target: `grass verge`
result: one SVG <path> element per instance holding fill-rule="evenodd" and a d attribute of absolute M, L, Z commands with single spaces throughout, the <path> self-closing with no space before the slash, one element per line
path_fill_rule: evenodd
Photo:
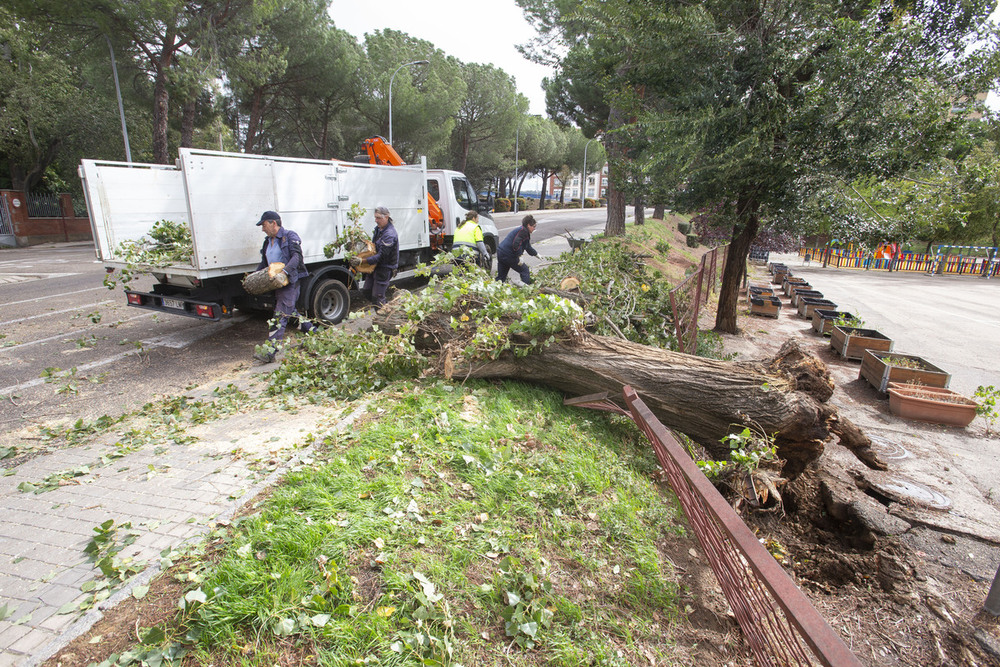
<path fill-rule="evenodd" d="M 235 522 L 205 560 L 190 560 L 174 574 L 190 582 L 176 619 L 140 633 L 145 643 L 108 661 L 107 665 L 183 656 L 197 664 L 447 665 L 604 665 L 672 662 L 671 625 L 679 616 L 677 575 L 662 551 L 666 542 L 684 533 L 676 502 L 649 478 L 657 467 L 642 436 L 627 419 L 564 407 L 559 393 L 515 383 L 455 385 L 438 380 L 397 383 L 382 392 L 359 427 L 318 444 L 315 463 L 291 473 L 255 513 Z"/>

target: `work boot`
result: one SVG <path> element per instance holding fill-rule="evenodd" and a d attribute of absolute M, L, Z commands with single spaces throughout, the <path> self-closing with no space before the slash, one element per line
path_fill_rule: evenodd
<path fill-rule="evenodd" d="M 264 364 L 268 364 L 274 362 L 275 358 L 275 353 L 255 352 L 252 357 L 260 361 Z"/>

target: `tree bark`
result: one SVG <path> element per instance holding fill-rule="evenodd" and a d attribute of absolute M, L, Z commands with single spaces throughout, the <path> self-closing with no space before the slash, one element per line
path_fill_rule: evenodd
<path fill-rule="evenodd" d="M 193 138 L 196 115 L 197 104 L 197 100 L 193 98 L 184 103 L 182 113 L 182 122 L 181 147 L 193 147 Z"/>
<path fill-rule="evenodd" d="M 759 203 L 753 196 L 739 199 L 737 206 L 737 216 L 741 223 L 735 229 L 727 256 L 721 285 L 715 330 L 719 332 L 737 334 L 737 319 L 738 293 L 750 247 L 759 230 Z"/>
<path fill-rule="evenodd" d="M 661 203 L 656 203 L 652 216 L 652 218 L 657 219 L 662 221 L 664 217 L 665 213 L 665 206 Z"/>
<path fill-rule="evenodd" d="M 419 349 L 440 353 L 436 372 L 450 378 L 505 378 L 542 384 L 575 396 L 607 392 L 609 399 L 623 406 L 622 387 L 632 386 L 663 424 L 687 435 L 720 459 L 727 458 L 728 448 L 719 442 L 725 435 L 749 426 L 768 435 L 775 433 L 779 456 L 786 460 L 785 475 L 796 476 L 816 459 L 834 436 L 870 467 L 885 468 L 872 450 L 870 440 L 848 420 L 839 417 L 835 408 L 825 404 L 834 390 L 825 365 L 789 341 L 772 361 L 728 362 L 683 354 L 612 338 L 588 334 L 558 341 L 540 352 L 523 358 L 507 353 L 498 360 L 468 363 L 461 358 L 461 332 L 450 328 L 451 313 L 430 313 L 418 326 L 415 343 Z M 405 315 L 390 304 L 377 314 L 374 323 L 384 331 L 396 332 L 405 322 Z"/>
<path fill-rule="evenodd" d="M 158 164 L 169 164 L 168 124 L 169 120 L 169 93 L 167 87 L 167 74 L 172 65 L 173 57 L 176 47 L 176 33 L 168 28 L 164 37 L 163 44 L 158 57 L 153 64 L 155 72 L 153 108 L 153 137 L 152 146 L 154 162 Z"/>
<path fill-rule="evenodd" d="M 634 201 L 634 217 L 636 226 L 643 225 L 645 221 L 645 212 L 644 210 L 645 206 L 644 197 L 641 195 L 636 195 Z"/>
<path fill-rule="evenodd" d="M 607 193 L 607 203 L 608 207 L 605 233 L 607 237 L 623 236 L 625 232 L 625 218 L 626 200 L 625 195 L 620 186 L 622 185 L 621 163 L 624 159 L 625 148 L 616 130 L 624 125 L 623 114 L 616 106 L 612 105 L 609 113 L 606 149 L 609 165 L 609 181 Z"/>

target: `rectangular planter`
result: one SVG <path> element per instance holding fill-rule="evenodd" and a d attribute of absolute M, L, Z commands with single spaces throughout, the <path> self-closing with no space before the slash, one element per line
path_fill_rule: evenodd
<path fill-rule="evenodd" d="M 776 268 L 773 274 L 772 283 L 780 286 L 783 282 L 785 277 L 789 272 L 787 268 Z"/>
<path fill-rule="evenodd" d="M 802 297 L 806 297 L 820 299 L 824 298 L 822 292 L 816 290 L 793 288 L 790 297 L 792 307 L 797 307 L 798 299 Z"/>
<path fill-rule="evenodd" d="M 752 295 L 750 299 L 750 314 L 778 317 L 782 304 L 779 298 L 774 296 Z"/>
<path fill-rule="evenodd" d="M 867 381 L 881 393 L 886 393 L 889 382 L 910 383 L 918 383 L 929 386 L 946 388 L 950 382 L 950 374 L 937 367 L 918 356 L 894 352 L 865 350 L 863 355 L 859 378 Z M 919 367 L 917 368 L 907 368 L 886 363 L 886 359 L 903 359 Z"/>
<path fill-rule="evenodd" d="M 768 266 L 769 273 L 774 275 L 778 269 L 780 269 L 787 273 L 787 265 L 783 263 L 771 262 Z"/>
<path fill-rule="evenodd" d="M 838 306 L 836 303 L 826 299 L 816 298 L 802 297 L 798 299 L 798 305 L 797 310 L 799 315 L 805 319 L 811 319 L 813 311 L 817 308 L 834 309 Z"/>
<path fill-rule="evenodd" d="M 845 359 L 863 360 L 865 350 L 872 350 L 880 352 L 890 352 L 893 348 L 893 341 L 876 330 L 844 326 L 833 326 L 831 330 L 831 348 Z"/>
<path fill-rule="evenodd" d="M 813 328 L 819 335 L 829 335 L 833 327 L 835 322 L 842 320 L 847 322 L 856 321 L 852 313 L 840 311 L 817 308 L 813 310 L 812 317 Z"/>
<path fill-rule="evenodd" d="M 785 277 L 787 278 L 783 283 L 782 289 L 787 296 L 791 296 L 792 290 L 793 288 L 808 289 L 812 289 L 810 285 L 803 279 Z"/>
<path fill-rule="evenodd" d="M 949 389 L 943 388 L 890 382 L 888 387 L 890 411 L 899 417 L 940 424 L 964 427 L 968 426 L 975 417 L 978 403 Z"/>

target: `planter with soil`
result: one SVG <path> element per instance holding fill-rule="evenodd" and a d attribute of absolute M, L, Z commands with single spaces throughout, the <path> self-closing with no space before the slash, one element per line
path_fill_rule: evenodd
<path fill-rule="evenodd" d="M 773 275 L 771 283 L 777 285 L 782 285 L 786 276 L 790 274 L 790 272 L 787 267 L 775 267 L 772 272 Z"/>
<path fill-rule="evenodd" d="M 812 289 L 805 279 L 795 277 L 786 275 L 786 277 L 782 285 L 782 289 L 787 296 L 791 296 L 791 291 L 794 287 Z"/>
<path fill-rule="evenodd" d="M 837 323 L 842 322 L 846 326 L 856 326 L 858 321 L 851 313 L 843 311 L 830 310 L 818 308 L 813 310 L 812 316 L 813 328 L 818 334 L 826 336 L 830 334 L 833 328 Z"/>
<path fill-rule="evenodd" d="M 950 374 L 932 364 L 919 356 L 900 353 L 865 349 L 863 355 L 859 378 L 867 381 L 880 392 L 884 394 L 887 390 L 889 382 L 910 383 L 917 383 L 933 387 L 946 388 L 950 382 Z"/>
<path fill-rule="evenodd" d="M 823 293 L 817 290 L 809 289 L 802 289 L 793 287 L 791 295 L 790 294 L 792 307 L 797 307 L 799 299 L 805 297 L 819 299 L 823 299 Z"/>
<path fill-rule="evenodd" d="M 893 348 L 894 342 L 883 334 L 875 330 L 841 325 L 834 325 L 831 330 L 831 348 L 845 359 L 856 360 L 863 360 L 865 350 L 872 350 L 882 352 L 890 352 Z"/>
<path fill-rule="evenodd" d="M 818 308 L 831 309 L 836 309 L 837 304 L 827 299 L 804 297 L 798 299 L 797 311 L 799 315 L 805 319 L 811 319 L 813 312 Z"/>
<path fill-rule="evenodd" d="M 778 297 L 767 295 L 751 295 L 750 300 L 750 314 L 757 315 L 769 316 L 777 318 L 779 314 L 782 304 Z"/>
<path fill-rule="evenodd" d="M 890 412 L 904 418 L 946 425 L 965 427 L 969 425 L 975 417 L 978 403 L 958 393 L 946 388 L 890 382 L 888 387 Z"/>

